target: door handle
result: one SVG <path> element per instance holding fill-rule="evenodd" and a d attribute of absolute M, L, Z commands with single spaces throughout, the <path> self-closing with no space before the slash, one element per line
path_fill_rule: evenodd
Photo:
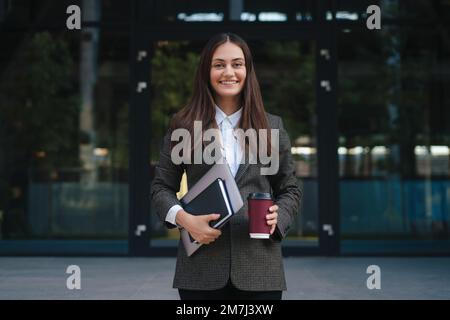
<path fill-rule="evenodd" d="M 330 224 L 323 224 L 323 231 L 327 231 L 328 232 L 328 236 L 333 236 L 334 232 L 333 230 L 333 226 Z"/>
<path fill-rule="evenodd" d="M 320 82 L 320 86 L 326 90 L 327 92 L 331 91 L 331 84 L 329 80 L 321 80 Z"/>
<path fill-rule="evenodd" d="M 146 225 L 144 225 L 140 224 L 142 225 L 138 225 L 136 226 L 135 235 L 137 236 L 141 236 L 142 233 L 146 231 Z"/>

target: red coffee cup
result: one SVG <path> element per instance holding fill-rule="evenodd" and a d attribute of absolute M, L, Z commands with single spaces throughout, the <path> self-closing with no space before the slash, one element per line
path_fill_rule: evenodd
<path fill-rule="evenodd" d="M 266 215 L 270 213 L 269 209 L 274 203 L 272 197 L 270 193 L 250 193 L 247 199 L 248 201 L 249 232 L 250 238 L 259 239 L 267 239 L 270 237 L 270 233 L 271 227 L 267 223 Z"/>

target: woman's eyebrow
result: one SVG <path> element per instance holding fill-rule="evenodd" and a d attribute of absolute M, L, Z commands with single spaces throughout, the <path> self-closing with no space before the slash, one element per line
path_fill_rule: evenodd
<path fill-rule="evenodd" d="M 224 59 L 218 58 L 214 58 L 216 59 L 213 59 L 213 61 L 218 61 L 223 62 L 227 61 Z M 232 59 L 232 61 L 242 60 L 243 62 L 244 58 L 239 58 L 241 57 Z"/>

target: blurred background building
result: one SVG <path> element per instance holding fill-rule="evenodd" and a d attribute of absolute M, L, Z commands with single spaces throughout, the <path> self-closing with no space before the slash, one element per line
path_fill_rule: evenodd
<path fill-rule="evenodd" d="M 159 158 L 159 147 L 171 116 L 185 104 L 190 94 L 195 70 L 201 48 L 212 35 L 219 32 L 235 32 L 248 41 L 252 50 L 267 111 L 281 116 L 290 135 L 298 180 L 304 191 L 300 214 L 283 245 L 284 255 L 322 255 L 449 255 L 450 248 L 450 0 L 405 0 L 277 1 L 255 0 L 190 1 L 98 0 L 68 1 L 0 0 L 0 255 L 137 255 L 170 256 L 175 254 L 178 230 L 168 231 L 152 212 L 149 190 L 154 168 Z M 67 6 L 77 4 L 82 12 L 81 30 L 67 30 Z M 369 30 L 366 25 L 368 5 L 381 7 L 381 30 Z"/>

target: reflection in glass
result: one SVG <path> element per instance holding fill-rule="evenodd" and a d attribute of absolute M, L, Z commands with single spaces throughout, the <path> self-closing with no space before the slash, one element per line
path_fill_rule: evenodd
<path fill-rule="evenodd" d="M 336 11 L 336 19 L 347 20 L 353 20 L 358 17 L 363 20 L 366 20 L 368 16 L 367 11 L 368 6 L 375 4 L 379 6 L 381 10 L 384 19 L 402 19 L 403 21 L 407 20 L 412 23 L 428 21 L 436 22 L 443 21 L 448 21 L 450 14 L 450 5 L 448 1 L 444 0 L 438 0 L 434 1 L 422 0 L 409 1 L 405 0 L 382 0 L 375 2 L 371 0 L 364 0 L 352 1 L 345 0 L 341 1 L 335 1 Z"/>
<path fill-rule="evenodd" d="M 141 11 L 151 15 L 151 23 L 180 23 L 213 22 L 234 21 L 262 23 L 283 22 L 308 22 L 315 20 L 317 7 L 316 1 L 310 0 L 298 1 L 280 0 L 275 2 L 262 0 L 255 1 L 239 0 L 203 1 L 198 1 L 189 2 L 178 0 L 168 0 L 164 1 L 156 1 L 152 4 L 143 2 Z"/>
<path fill-rule="evenodd" d="M 310 41 L 266 41 L 259 43 L 250 43 L 255 61 L 255 66 L 267 112 L 280 116 L 290 137 L 292 146 L 291 152 L 295 163 L 295 169 L 299 185 L 303 191 L 303 197 L 300 210 L 295 223 L 287 235 L 286 245 L 318 246 L 318 206 L 317 183 L 317 155 L 316 134 L 314 81 L 315 73 L 315 62 L 314 58 L 315 48 L 314 42 Z"/>
<path fill-rule="evenodd" d="M 128 150 L 127 140 L 128 130 L 128 52 L 123 53 L 120 46 L 129 42 L 125 37 L 116 34 L 111 42 L 111 35 L 94 28 L 86 28 L 83 38 L 74 33 L 60 32 L 2 32 L 2 39 L 14 38 L 17 45 L 5 51 L 0 80 L 0 117 L 2 121 L 0 127 L 0 239 L 122 239 L 127 240 L 128 218 L 128 186 L 127 182 Z"/>
<path fill-rule="evenodd" d="M 364 247 L 380 251 L 387 250 L 415 252 L 441 252 L 449 249 L 450 192 L 449 147 L 450 143 L 449 116 L 450 100 L 446 88 L 450 63 L 449 56 L 450 49 L 443 33 L 428 28 L 400 27 L 385 25 L 381 32 L 369 34 L 362 32 L 341 32 L 339 38 L 339 108 L 340 146 L 338 150 L 340 166 L 341 222 L 342 240 L 360 240 L 360 242 L 343 241 L 343 251 L 354 252 Z M 388 245 L 362 245 L 361 240 L 409 240 Z M 422 245 L 431 241 L 428 250 Z"/>

